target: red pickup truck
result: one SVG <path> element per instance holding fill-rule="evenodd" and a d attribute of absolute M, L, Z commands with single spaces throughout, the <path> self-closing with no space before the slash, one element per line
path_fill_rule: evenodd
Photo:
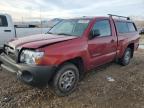
<path fill-rule="evenodd" d="M 11 41 L 4 45 L 3 51 L 0 55 L 0 66 L 4 69 L 17 74 L 18 78 L 22 81 L 28 84 L 34 85 L 35 84 L 50 84 L 56 94 L 60 96 L 64 96 L 69 94 L 74 91 L 77 86 L 79 79 L 81 79 L 87 71 L 103 64 L 114 61 L 119 61 L 120 64 L 125 66 L 129 64 L 130 60 L 133 56 L 134 52 L 139 46 L 139 34 L 135 25 L 133 21 L 128 18 L 127 19 L 121 18 L 113 18 L 113 14 L 108 17 L 86 17 L 70 19 L 63 20 L 53 27 L 50 31 L 45 34 L 34 35 L 28 37 L 18 38 Z"/>

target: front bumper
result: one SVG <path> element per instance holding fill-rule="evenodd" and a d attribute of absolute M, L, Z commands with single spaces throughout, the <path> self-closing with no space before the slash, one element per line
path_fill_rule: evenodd
<path fill-rule="evenodd" d="M 56 67 L 54 66 L 37 66 L 22 64 L 18 64 L 4 53 L 3 53 L 1 54 L 0 55 L 0 64 L 1 68 L 10 72 L 15 73 L 16 73 L 19 79 L 28 84 L 32 84 L 30 85 L 37 84 L 44 84 L 48 83 L 48 82 L 53 76 L 55 72 Z"/>

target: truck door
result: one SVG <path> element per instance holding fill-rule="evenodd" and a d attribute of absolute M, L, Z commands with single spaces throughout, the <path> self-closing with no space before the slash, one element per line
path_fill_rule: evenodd
<path fill-rule="evenodd" d="M 89 40 L 88 41 L 88 48 L 90 56 L 90 63 L 92 67 L 98 66 L 104 64 L 113 60 L 114 60 L 114 59 L 116 55 L 117 42 L 117 38 L 115 33 L 115 29 L 112 21 L 108 19 L 97 19 L 92 29 L 93 30 L 99 31 L 99 36 L 97 36 Z"/>
<path fill-rule="evenodd" d="M 11 21 L 10 16 L 2 15 L 0 15 L 0 48 L 2 48 L 4 43 L 5 43 L 14 38 L 15 33 L 14 30 L 14 25 L 12 23 L 12 19 Z"/>

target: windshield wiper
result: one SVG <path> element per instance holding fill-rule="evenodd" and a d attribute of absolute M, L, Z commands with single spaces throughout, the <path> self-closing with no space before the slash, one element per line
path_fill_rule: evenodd
<path fill-rule="evenodd" d="M 56 35 L 62 35 L 73 36 L 71 34 L 63 33 L 59 33 Z"/>
<path fill-rule="evenodd" d="M 51 32 L 47 32 L 47 34 L 54 34 Z"/>

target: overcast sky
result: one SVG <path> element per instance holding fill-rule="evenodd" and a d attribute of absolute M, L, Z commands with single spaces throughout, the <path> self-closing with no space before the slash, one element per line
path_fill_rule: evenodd
<path fill-rule="evenodd" d="M 11 14 L 15 20 L 27 19 L 34 18 L 38 18 L 41 16 L 43 17 L 41 18 L 47 18 L 62 17 L 66 17 L 85 16 L 91 16 L 102 15 L 106 15 L 109 13 L 121 15 L 132 16 L 143 16 L 144 18 L 144 0 L 0 0 L 0 12 L 3 13 L 3 12 Z"/>

